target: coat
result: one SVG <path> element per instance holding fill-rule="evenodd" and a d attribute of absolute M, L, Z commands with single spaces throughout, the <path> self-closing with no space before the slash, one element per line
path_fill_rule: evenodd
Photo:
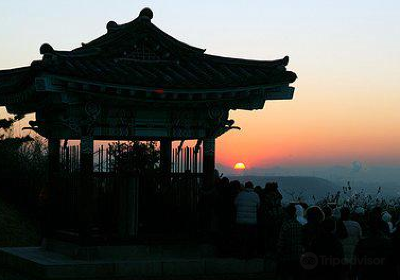
<path fill-rule="evenodd" d="M 258 194 L 251 189 L 245 189 L 236 196 L 235 202 L 237 217 L 236 215 L 236 220 L 237 224 L 246 225 L 257 225 L 257 212 L 260 204 L 260 200 Z"/>

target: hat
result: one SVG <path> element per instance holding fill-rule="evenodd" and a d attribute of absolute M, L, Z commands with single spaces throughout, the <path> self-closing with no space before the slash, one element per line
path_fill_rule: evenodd
<path fill-rule="evenodd" d="M 354 209 L 354 213 L 360 215 L 364 215 L 365 213 L 365 209 L 362 207 L 359 206 Z"/>

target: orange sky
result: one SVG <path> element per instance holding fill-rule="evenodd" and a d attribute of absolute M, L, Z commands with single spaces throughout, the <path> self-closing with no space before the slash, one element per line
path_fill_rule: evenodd
<path fill-rule="evenodd" d="M 244 161 L 248 168 L 255 167 L 271 167 L 277 165 L 347 164 L 355 160 L 359 160 L 371 164 L 400 164 L 400 114 L 397 109 L 400 104 L 400 97 L 397 93 L 397 85 L 386 83 L 383 87 L 379 81 L 368 79 L 349 82 L 344 87 L 342 81 L 336 81 L 327 77 L 323 79 L 309 79 L 298 71 L 299 79 L 295 84 L 296 88 L 295 99 L 291 101 L 281 101 L 267 102 L 263 110 L 250 112 L 242 111 L 232 111 L 231 116 L 242 129 L 241 131 L 232 131 L 220 138 L 217 143 L 218 161 L 224 165 L 231 166 L 238 161 Z"/>

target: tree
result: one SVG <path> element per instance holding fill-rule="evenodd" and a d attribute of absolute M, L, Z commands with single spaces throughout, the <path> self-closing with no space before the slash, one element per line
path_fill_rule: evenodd
<path fill-rule="evenodd" d="M 35 204 L 40 188 L 44 184 L 47 172 L 46 155 L 46 147 L 42 139 L 38 137 L 33 138 L 29 135 L 20 137 L 14 137 L 14 127 L 15 123 L 23 118 L 23 115 L 19 115 L 5 119 L 0 119 L 0 167 L 1 185 L 0 192 L 15 203 L 31 206 Z"/>
<path fill-rule="evenodd" d="M 159 166 L 159 150 L 157 149 L 156 142 L 152 141 L 148 142 L 132 141 L 122 143 L 118 142 L 109 144 L 109 152 L 114 160 L 113 163 L 113 167 L 114 171 L 121 172 L 149 172 L 157 170 Z"/>

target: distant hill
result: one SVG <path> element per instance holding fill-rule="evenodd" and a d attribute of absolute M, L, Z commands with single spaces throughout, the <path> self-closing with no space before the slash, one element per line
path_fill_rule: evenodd
<path fill-rule="evenodd" d="M 243 183 L 247 181 L 252 181 L 255 186 L 260 185 L 258 186 L 264 187 L 266 182 L 277 182 L 279 186 L 279 189 L 283 197 L 283 201 L 286 202 L 293 200 L 292 193 L 296 196 L 301 195 L 303 199 L 307 202 L 312 202 L 313 200 L 312 196 L 315 196 L 316 200 L 318 200 L 324 197 L 329 193 L 333 194 L 341 190 L 340 186 L 328 180 L 316 177 L 294 176 L 250 176 L 252 175 L 237 176 L 233 175 L 227 177 L 231 180 L 238 180 Z"/>

